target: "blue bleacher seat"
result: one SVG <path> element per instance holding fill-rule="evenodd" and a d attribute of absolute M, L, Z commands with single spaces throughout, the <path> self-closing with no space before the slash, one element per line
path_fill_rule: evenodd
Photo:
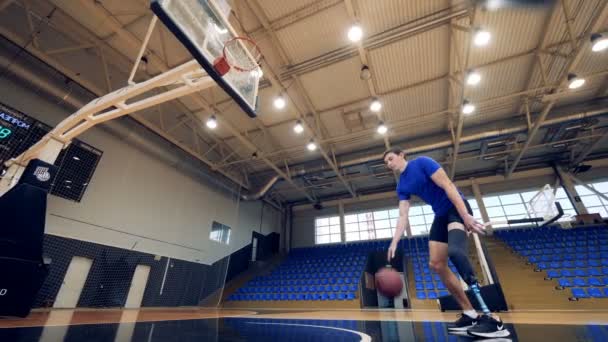
<path fill-rule="evenodd" d="M 607 297 L 608 296 L 604 293 L 602 293 L 600 289 L 596 288 L 589 288 L 588 287 L 587 292 L 590 297 L 601 298 Z"/>
<path fill-rule="evenodd" d="M 322 301 L 323 300 L 328 300 L 329 298 L 328 294 L 326 293 L 321 293 L 320 297 Z"/>
<path fill-rule="evenodd" d="M 576 269 L 574 270 L 575 276 L 580 277 L 585 277 L 589 275 L 588 270 L 586 269 Z"/>
<path fill-rule="evenodd" d="M 560 278 L 558 281 L 559 285 L 563 287 L 571 287 L 572 285 L 571 281 L 569 279 L 565 278 Z"/>
<path fill-rule="evenodd" d="M 565 277 L 573 277 L 575 276 L 573 271 L 568 269 L 564 269 L 563 271 L 562 269 L 562 276 Z"/>
<path fill-rule="evenodd" d="M 547 272 L 547 276 L 551 278 L 557 278 L 561 276 L 561 270 L 548 270 Z"/>
<path fill-rule="evenodd" d="M 588 269 L 588 272 L 590 276 L 601 276 L 602 274 L 601 270 L 595 268 L 592 268 Z"/>
<path fill-rule="evenodd" d="M 592 286 L 602 286 L 604 285 L 601 279 L 593 277 L 589 278 L 588 279 L 589 285 Z"/>
<path fill-rule="evenodd" d="M 347 294 L 347 298 L 348 300 L 352 300 L 356 299 L 356 296 L 354 292 L 348 292 Z"/>
<path fill-rule="evenodd" d="M 434 291 L 430 291 L 428 294 L 427 298 L 430 299 L 437 299 L 438 297 L 437 293 Z"/>
<path fill-rule="evenodd" d="M 588 286 L 588 282 L 586 278 L 574 278 L 573 281 L 574 286 Z"/>
<path fill-rule="evenodd" d="M 572 288 L 572 296 L 578 298 L 587 298 L 590 296 L 581 288 Z"/>
<path fill-rule="evenodd" d="M 549 263 L 549 267 L 553 269 L 557 269 L 562 267 L 562 263 L 560 262 L 554 262 L 556 261 Z"/>
<path fill-rule="evenodd" d="M 421 299 L 422 300 L 427 298 L 425 292 L 417 291 L 416 293 L 416 297 L 417 299 Z"/>

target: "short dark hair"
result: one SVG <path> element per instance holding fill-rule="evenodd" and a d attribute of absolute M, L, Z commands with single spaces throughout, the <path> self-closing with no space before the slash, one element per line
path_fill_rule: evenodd
<path fill-rule="evenodd" d="M 391 147 L 390 149 L 386 150 L 383 154 L 382 160 L 383 158 L 383 161 L 387 154 L 392 153 L 393 153 L 396 155 L 398 155 L 402 153 L 404 154 L 404 159 L 406 155 L 404 151 L 399 147 Z"/>

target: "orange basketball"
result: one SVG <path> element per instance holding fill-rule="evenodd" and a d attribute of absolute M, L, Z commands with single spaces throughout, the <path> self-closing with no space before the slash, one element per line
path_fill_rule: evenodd
<path fill-rule="evenodd" d="M 384 267 L 378 271 L 375 275 L 375 281 L 376 287 L 380 293 L 387 297 L 395 297 L 400 295 L 403 287 L 403 283 L 400 274 L 392 268 L 388 267 Z"/>

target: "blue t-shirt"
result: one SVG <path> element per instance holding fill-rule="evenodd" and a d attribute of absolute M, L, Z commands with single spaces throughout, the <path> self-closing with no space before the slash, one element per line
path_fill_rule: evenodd
<path fill-rule="evenodd" d="M 415 195 L 419 197 L 432 207 L 435 214 L 439 216 L 445 215 L 453 205 L 444 190 L 435 184 L 431 177 L 441 166 L 436 161 L 429 157 L 421 156 L 408 162 L 406 169 L 401 173 L 397 187 L 398 196 L 400 200 L 410 200 L 411 195 Z"/>

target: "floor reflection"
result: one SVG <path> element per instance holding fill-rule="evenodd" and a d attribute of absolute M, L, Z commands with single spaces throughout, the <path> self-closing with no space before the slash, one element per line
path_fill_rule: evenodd
<path fill-rule="evenodd" d="M 346 342 L 357 341 L 473 341 L 470 337 L 447 334 L 447 322 L 364 321 L 342 320 L 313 320 L 261 319 L 252 317 L 248 318 L 198 319 L 188 320 L 111 324 L 97 324 L 0 329 L 0 341 L 36 342 L 77 341 L 119 342 L 192 341 L 202 342 L 231 341 L 315 341 Z M 608 341 L 608 325 L 555 325 L 505 324 L 512 334 L 507 339 L 480 339 L 484 341 Z"/>

